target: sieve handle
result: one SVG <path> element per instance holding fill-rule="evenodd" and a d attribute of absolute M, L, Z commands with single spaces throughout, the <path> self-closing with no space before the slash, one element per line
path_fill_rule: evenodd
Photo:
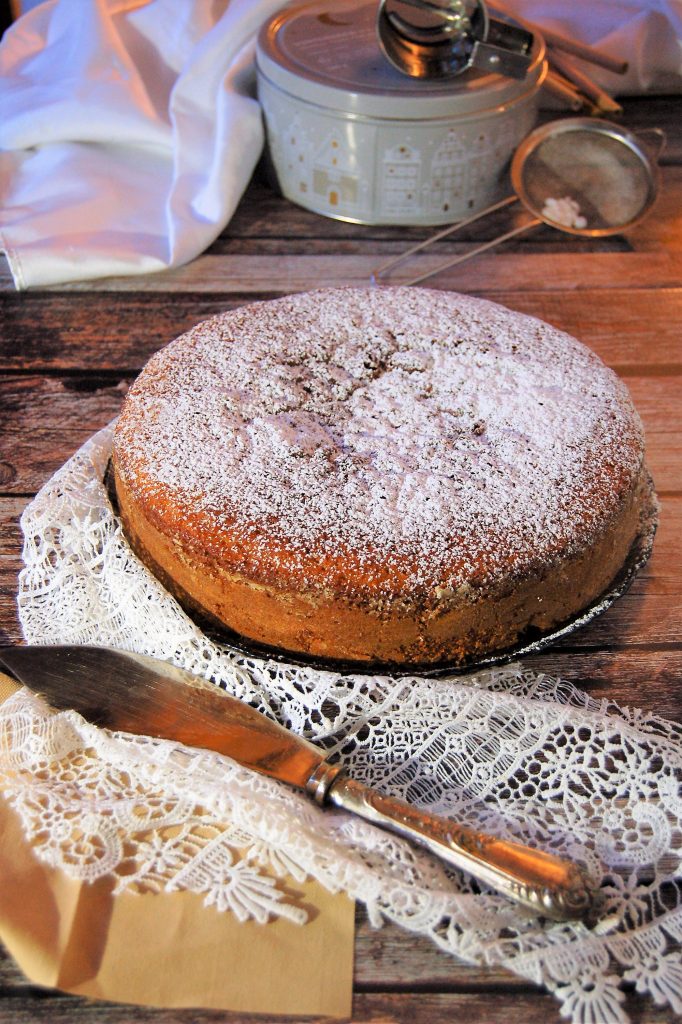
<path fill-rule="evenodd" d="M 465 219 L 448 226 L 406 250 L 399 255 L 379 265 L 371 274 L 371 284 L 377 284 L 387 271 L 395 267 L 415 253 L 424 249 L 444 238 L 490 214 L 517 201 L 517 196 L 513 194 L 493 204 Z"/>
<path fill-rule="evenodd" d="M 400 283 L 407 286 L 416 284 L 451 267 L 464 262 L 483 252 L 492 248 L 510 239 L 526 232 L 540 225 L 543 221 L 539 218 L 535 218 L 483 244 L 470 251 L 461 255 L 443 262 L 430 270 L 407 281 Z"/>
<path fill-rule="evenodd" d="M 653 159 L 658 160 L 665 148 L 667 143 L 667 137 L 665 131 L 659 128 L 645 128 L 634 133 L 638 139 L 643 139 L 646 137 L 653 137 L 655 141 L 648 147 L 652 150 Z"/>

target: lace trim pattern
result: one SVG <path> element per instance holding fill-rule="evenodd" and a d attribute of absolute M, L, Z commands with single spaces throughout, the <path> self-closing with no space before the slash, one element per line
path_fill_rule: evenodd
<path fill-rule="evenodd" d="M 156 740 L 97 730 L 72 712 L 53 715 L 28 691 L 20 691 L 0 708 L 0 778 L 42 860 L 84 880 L 114 874 L 119 890 L 193 890 L 219 909 L 262 922 L 279 915 L 303 923 L 306 913 L 289 895 L 285 879 L 309 877 L 364 904 L 375 926 L 387 919 L 430 938 L 445 951 L 470 962 L 500 965 L 552 991 L 560 1002 L 562 1015 L 580 1024 L 627 1022 L 625 987 L 630 986 L 682 1014 L 682 884 L 682 728 L 674 723 L 588 695 L 568 683 L 513 666 L 436 680 L 324 672 L 243 656 L 205 636 L 130 552 L 102 481 L 111 444 L 111 426 L 94 437 L 50 480 L 23 515 L 25 567 L 19 581 L 19 610 L 27 643 L 91 643 L 115 646 L 166 659 L 204 677 L 339 756 L 355 777 L 399 797 L 489 831 L 541 846 L 584 864 L 600 884 L 605 927 L 549 923 L 522 915 L 512 905 L 398 838 L 338 811 L 321 811 L 298 792 L 248 771 L 221 755 Z"/>

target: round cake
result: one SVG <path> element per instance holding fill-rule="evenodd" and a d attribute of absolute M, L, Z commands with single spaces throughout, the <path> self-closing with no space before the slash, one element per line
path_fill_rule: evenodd
<path fill-rule="evenodd" d="M 324 659 L 395 665 L 469 664 L 569 622 L 603 593 L 621 569 L 652 505 L 641 424 L 624 385 L 588 348 L 548 324 L 482 300 L 428 288 L 325 289 L 251 304 L 201 323 L 152 357 L 126 397 L 115 435 L 112 462 L 117 499 L 126 534 L 138 555 L 185 606 L 257 644 Z"/>

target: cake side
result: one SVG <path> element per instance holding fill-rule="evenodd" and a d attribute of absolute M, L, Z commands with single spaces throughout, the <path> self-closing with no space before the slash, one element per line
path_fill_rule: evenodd
<path fill-rule="evenodd" d="M 329 587 L 309 587 L 303 591 L 260 582 L 199 555 L 195 544 L 190 554 L 175 536 L 172 540 L 149 524 L 129 496 L 121 479 L 116 475 L 116 490 L 126 534 L 135 552 L 185 607 L 259 644 L 310 656 L 382 664 L 464 664 L 514 646 L 531 629 L 544 634 L 563 624 L 602 595 L 619 572 L 642 526 L 642 518 L 650 504 L 650 485 L 646 470 L 619 514 L 594 544 L 581 554 L 525 579 L 509 579 L 489 588 L 439 588 L 427 603 L 403 598 L 374 600 L 367 590 L 363 599 L 350 600 Z"/>

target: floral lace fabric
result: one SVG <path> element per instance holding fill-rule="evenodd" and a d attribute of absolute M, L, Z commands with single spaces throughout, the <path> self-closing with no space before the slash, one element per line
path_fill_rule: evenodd
<path fill-rule="evenodd" d="M 212 752 L 191 750 L 169 742 L 98 730 L 72 712 L 55 715 L 24 689 L 0 707 L 0 778 L 41 859 L 83 880 L 114 874 L 119 889 L 193 890 L 219 909 L 262 922 L 279 915 L 303 923 L 306 912 L 289 897 L 285 879 L 309 877 L 364 904 L 374 925 L 389 920 L 430 938 L 446 952 L 471 962 L 501 965 L 555 993 L 564 1016 L 581 1024 L 626 1022 L 628 987 L 682 1013 L 682 798 L 682 727 L 636 710 L 593 699 L 568 683 L 513 666 L 435 680 L 325 672 L 244 656 L 204 634 L 130 552 L 102 481 L 111 446 L 111 427 L 91 439 L 46 485 L 24 514 L 25 564 L 19 583 L 19 611 L 27 643 L 106 644 L 166 659 L 209 680 L 337 756 L 360 781 L 483 830 L 551 850 L 585 866 L 600 887 L 600 924 L 554 924 L 522 914 L 511 903 L 389 833 L 342 812 L 320 810 L 304 796 Z"/>

